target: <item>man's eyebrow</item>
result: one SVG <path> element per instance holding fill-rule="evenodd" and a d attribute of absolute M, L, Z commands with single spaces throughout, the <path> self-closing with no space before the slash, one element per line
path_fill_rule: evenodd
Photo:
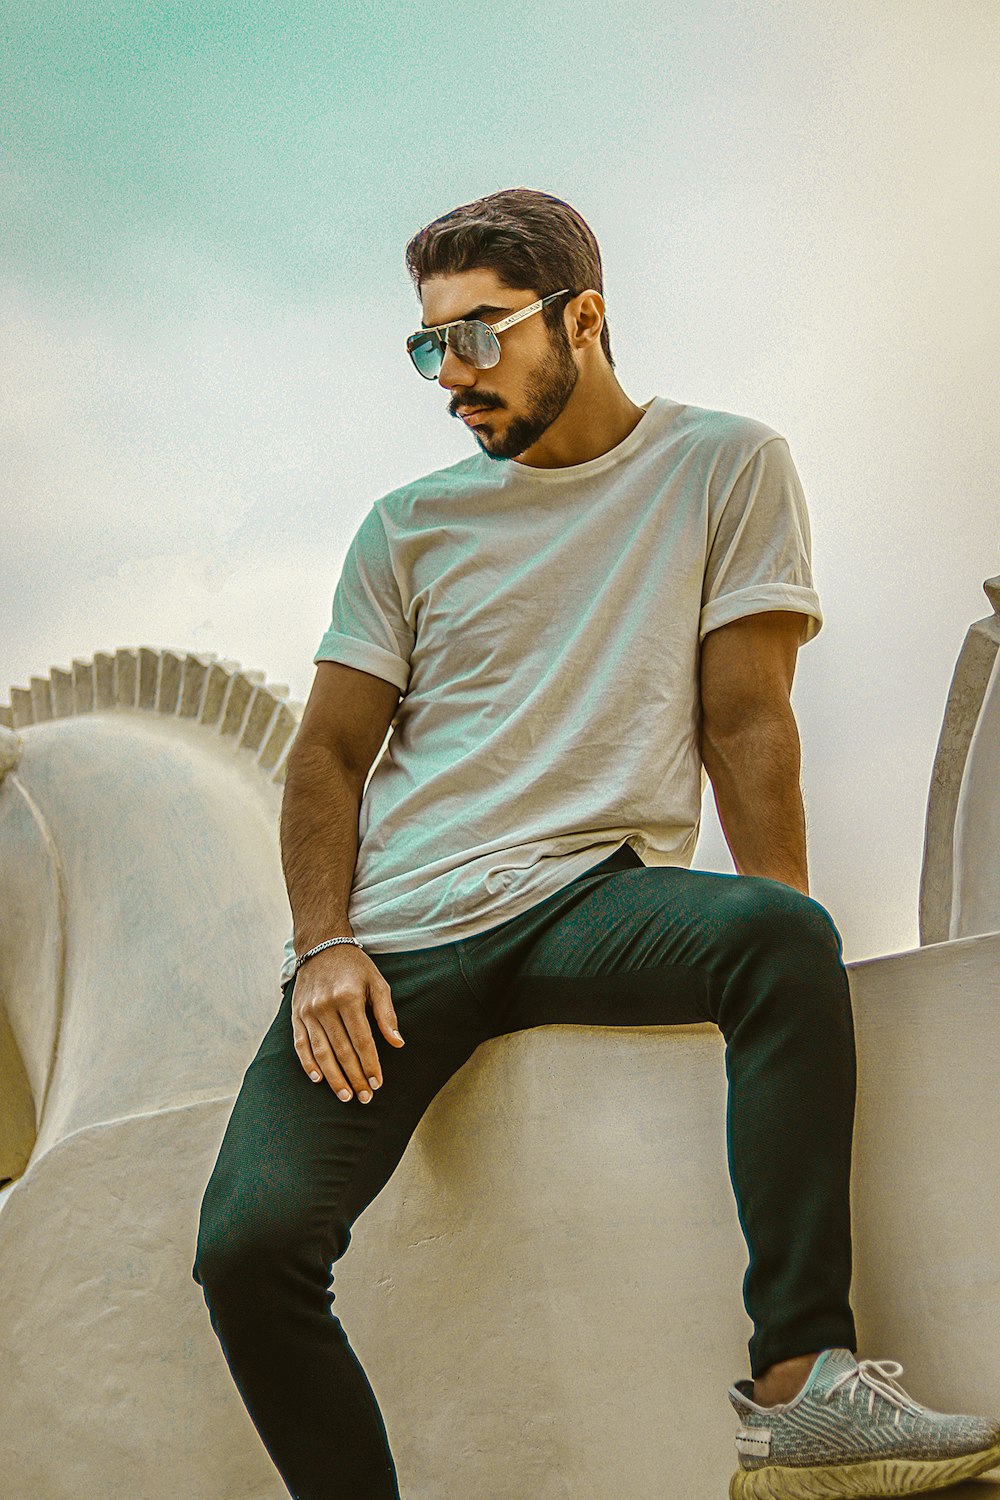
<path fill-rule="evenodd" d="M 459 321 L 475 319 L 485 315 L 499 313 L 508 313 L 512 310 L 507 307 L 501 307 L 485 304 L 480 304 L 466 313 L 459 319 L 447 320 L 451 321 Z M 421 328 L 439 327 L 444 325 L 427 325 L 421 321 Z"/>

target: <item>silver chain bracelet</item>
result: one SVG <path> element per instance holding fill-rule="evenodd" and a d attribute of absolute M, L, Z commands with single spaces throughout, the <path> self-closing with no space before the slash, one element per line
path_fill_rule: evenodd
<path fill-rule="evenodd" d="M 297 973 L 302 964 L 308 959 L 324 949 L 337 944 L 350 944 L 363 949 L 363 944 L 354 937 L 338 937 L 326 941 L 309 950 L 302 955 L 297 957 L 294 972 Z"/>

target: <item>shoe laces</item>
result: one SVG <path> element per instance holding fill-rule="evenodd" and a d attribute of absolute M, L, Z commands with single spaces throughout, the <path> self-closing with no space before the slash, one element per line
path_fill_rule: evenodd
<path fill-rule="evenodd" d="M 855 1396 L 861 1384 L 869 1387 L 868 1412 L 872 1416 L 876 1392 L 880 1394 L 896 1407 L 894 1418 L 895 1425 L 899 1427 L 901 1411 L 906 1410 L 919 1414 L 924 1409 L 897 1384 L 896 1377 L 902 1374 L 903 1367 L 899 1362 L 888 1360 L 869 1360 L 858 1361 L 856 1369 L 845 1371 L 832 1382 L 824 1396 L 824 1401 L 830 1401 L 837 1390 L 843 1386 L 850 1391 L 850 1403 L 854 1404 Z"/>

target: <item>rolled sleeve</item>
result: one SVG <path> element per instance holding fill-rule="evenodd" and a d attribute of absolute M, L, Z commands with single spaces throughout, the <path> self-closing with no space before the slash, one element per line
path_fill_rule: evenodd
<path fill-rule="evenodd" d="M 386 679 L 404 693 L 409 680 L 414 637 L 405 617 L 382 521 L 374 507 L 363 520 L 348 549 L 333 599 L 330 624 L 323 636 L 312 661 L 336 661 Z"/>
<path fill-rule="evenodd" d="M 823 616 L 811 569 L 811 533 L 805 496 L 785 438 L 776 435 L 762 443 L 738 475 L 712 528 L 705 572 L 699 630 L 701 640 L 710 631 L 743 616 L 770 610 L 788 610 L 804 614 L 803 644 L 814 638 L 822 627 Z"/>

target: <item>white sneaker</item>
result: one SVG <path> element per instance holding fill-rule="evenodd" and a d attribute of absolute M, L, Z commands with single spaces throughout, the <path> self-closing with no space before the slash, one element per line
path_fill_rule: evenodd
<path fill-rule="evenodd" d="M 753 1380 L 738 1380 L 727 1394 L 742 1422 L 736 1438 L 739 1467 L 730 1482 L 729 1500 L 838 1500 L 842 1497 L 876 1497 L 914 1494 L 949 1486 L 1000 1464 L 1000 1422 L 974 1416 L 942 1414 L 918 1404 L 895 1381 L 904 1368 L 895 1361 L 861 1360 L 844 1347 L 821 1352 L 801 1391 L 789 1402 L 766 1408 L 752 1401 Z"/>

